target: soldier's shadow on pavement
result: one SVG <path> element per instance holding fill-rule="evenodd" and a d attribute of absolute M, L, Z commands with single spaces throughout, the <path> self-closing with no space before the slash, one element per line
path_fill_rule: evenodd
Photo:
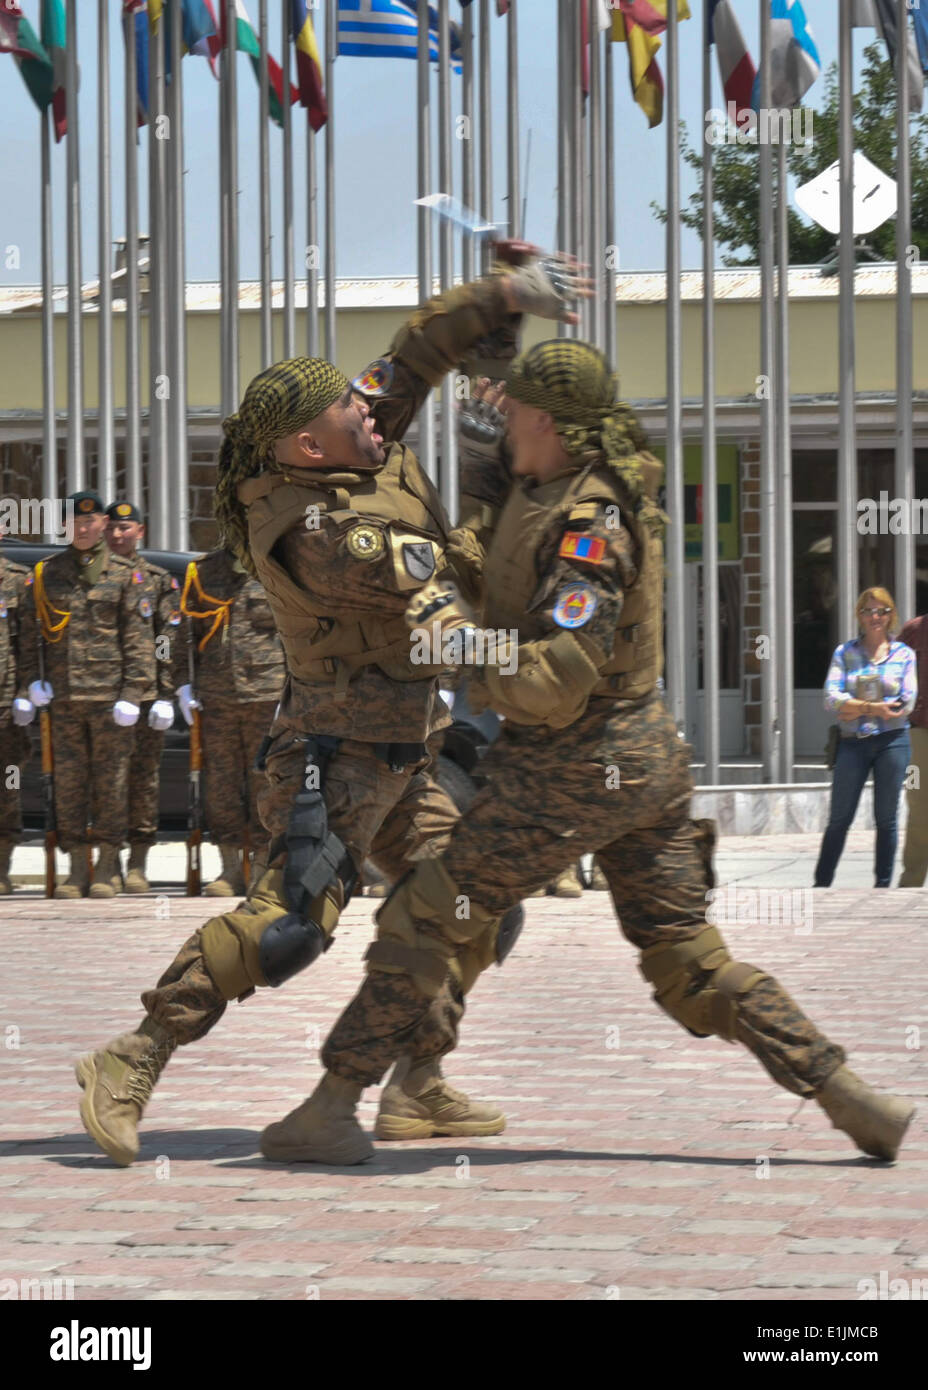
<path fill-rule="evenodd" d="M 379 1175 L 401 1176 L 455 1168 L 456 1161 L 464 1154 L 472 1168 L 552 1162 L 644 1163 L 742 1168 L 748 1162 L 754 1163 L 755 1153 L 746 1145 L 745 1156 L 581 1150 L 569 1148 L 523 1149 L 516 1144 L 490 1147 L 480 1140 L 449 1139 L 440 1147 L 379 1145 L 374 1159 L 359 1165 L 345 1166 L 317 1163 L 283 1163 L 266 1161 L 257 1151 L 259 1130 L 229 1129 L 180 1130 L 145 1130 L 136 1167 L 167 1157 L 172 1162 L 213 1162 L 223 1171 L 269 1173 L 280 1170 L 303 1174 L 332 1173 L 355 1177 L 359 1181 Z M 0 1143 L 0 1164 L 4 1156 L 44 1158 L 64 1168 L 117 1168 L 82 1130 L 73 1134 Z M 823 1159 L 780 1156 L 769 1154 L 770 1166 L 830 1168 L 885 1166 L 881 1161 L 861 1155 Z"/>

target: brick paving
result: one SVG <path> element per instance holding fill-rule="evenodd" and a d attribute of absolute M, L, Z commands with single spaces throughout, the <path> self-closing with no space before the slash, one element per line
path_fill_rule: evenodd
<path fill-rule="evenodd" d="M 257 1151 L 258 1134 L 311 1090 L 319 1074 L 318 1045 L 358 982 L 376 901 L 352 902 L 331 953 L 287 986 L 233 1006 L 209 1038 L 176 1053 L 150 1104 L 137 1166 L 120 1171 L 96 1150 L 79 1125 L 72 1058 L 138 1021 L 137 1001 L 210 905 L 169 896 L 69 904 L 19 892 L 0 907 L 4 967 L 0 1133 L 0 1279 L 66 1279 L 80 1299 L 777 1299 L 859 1300 L 859 1280 L 903 1279 L 928 1298 L 928 1105 L 922 1104 L 899 1163 L 890 1167 L 860 1156 L 817 1107 L 777 1089 L 750 1055 L 721 1041 L 692 1039 L 653 1007 L 604 894 L 529 901 L 527 928 L 504 970 L 490 972 L 478 986 L 448 1075 L 464 1089 L 503 1103 L 509 1124 L 501 1137 L 379 1145 L 376 1161 L 354 1169 L 267 1164 Z M 812 929 L 740 924 L 726 930 L 737 956 L 771 969 L 851 1055 L 851 1063 L 872 1083 L 923 1099 L 928 1089 L 927 894 L 836 889 L 815 895 Z M 371 1088 L 362 1103 L 362 1120 L 372 1125 L 378 1092 Z"/>

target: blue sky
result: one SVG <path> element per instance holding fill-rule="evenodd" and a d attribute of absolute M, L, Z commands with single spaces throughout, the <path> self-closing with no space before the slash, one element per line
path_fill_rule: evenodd
<path fill-rule="evenodd" d="M 357 277 L 415 274 L 415 63 L 404 59 L 338 58 L 335 97 L 337 206 L 336 275 Z M 556 0 L 521 0 L 519 29 L 522 165 L 528 129 L 533 131 L 527 187 L 527 236 L 545 246 L 553 245 L 556 213 Z M 615 45 L 615 97 L 617 238 L 622 269 L 661 269 L 664 262 L 663 230 L 650 211 L 650 201 L 665 198 L 665 126 L 651 131 L 630 93 L 624 45 Z M 0 121 L 3 131 L 3 210 L 0 216 L 0 252 L 12 244 L 21 248 L 21 269 L 11 271 L 0 258 L 0 284 L 36 284 L 40 277 L 38 116 L 12 58 L 0 55 Z M 218 86 L 202 58 L 184 60 L 187 271 L 189 280 L 218 280 Z M 79 20 L 81 193 L 84 279 L 97 276 L 97 5 L 82 0 Z M 239 57 L 241 278 L 258 278 L 258 91 L 247 57 Z M 111 50 L 114 237 L 124 233 L 123 134 L 123 52 L 118 0 L 111 0 Z M 694 141 L 702 127 L 700 0 L 689 0 L 695 18 L 681 25 L 681 115 Z M 505 221 L 505 19 L 496 19 L 493 34 L 494 217 Z M 834 0 L 803 0 L 826 68 L 837 56 L 837 6 Z M 65 278 L 65 142 L 54 150 L 55 271 L 58 282 Z M 281 131 L 271 126 L 273 275 L 282 274 Z M 305 117 L 294 108 L 297 248 L 305 242 Z M 742 27 L 756 61 L 758 49 L 758 0 L 735 0 Z M 683 230 L 683 267 L 699 267 L 701 246 L 695 234 Z M 140 136 L 141 230 L 147 229 L 145 170 L 148 133 Z M 271 51 L 280 56 L 281 4 L 269 3 Z M 855 65 L 873 32 L 859 29 L 854 36 Z M 20 0 L 25 13 L 38 28 L 38 0 Z M 259 0 L 246 0 L 249 13 L 257 26 Z M 817 105 L 823 87 L 821 78 L 808 96 Z M 452 78 L 455 110 L 460 100 L 460 78 Z M 691 191 L 689 171 L 683 170 L 683 196 Z M 719 84 L 714 102 L 723 103 Z"/>

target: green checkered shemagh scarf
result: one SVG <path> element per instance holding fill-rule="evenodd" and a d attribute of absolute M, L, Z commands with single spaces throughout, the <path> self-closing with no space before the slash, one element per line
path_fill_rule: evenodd
<path fill-rule="evenodd" d="M 274 456 L 274 444 L 307 424 L 342 396 L 348 387 L 348 380 L 331 364 L 323 359 L 302 357 L 282 361 L 267 369 L 254 378 L 248 387 L 239 410 L 223 421 L 224 438 L 220 449 L 214 511 L 223 545 L 234 553 L 250 573 L 255 573 L 248 546 L 245 510 L 238 498 L 238 486 L 243 480 L 267 469 L 279 469 Z"/>
<path fill-rule="evenodd" d="M 618 380 L 603 355 L 589 344 L 571 339 L 556 339 L 539 343 L 518 357 L 510 367 L 506 389 L 511 397 L 550 413 L 568 455 L 582 464 L 592 463 L 602 456 L 620 475 L 636 507 L 644 492 L 644 479 L 634 455 L 647 448 L 647 439 L 630 407 L 618 401 Z"/>

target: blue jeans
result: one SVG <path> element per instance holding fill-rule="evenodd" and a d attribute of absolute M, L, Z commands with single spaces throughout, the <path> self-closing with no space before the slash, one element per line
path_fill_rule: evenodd
<path fill-rule="evenodd" d="M 877 887 L 889 887 L 897 846 L 897 809 L 905 771 L 911 756 L 908 728 L 871 736 L 864 739 L 840 738 L 833 779 L 829 822 L 824 834 L 815 874 L 815 887 L 830 887 L 845 843 L 847 832 L 854 818 L 862 791 L 872 767 L 874 779 L 874 815 L 877 828 L 875 874 Z"/>

